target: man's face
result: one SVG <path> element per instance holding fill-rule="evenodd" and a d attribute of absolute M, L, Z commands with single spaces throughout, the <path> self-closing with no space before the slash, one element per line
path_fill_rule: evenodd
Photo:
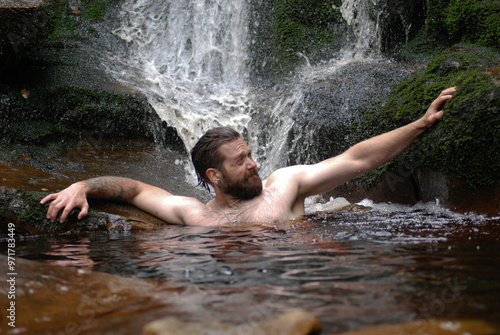
<path fill-rule="evenodd" d="M 262 181 L 258 173 L 257 165 L 251 156 L 251 150 L 241 138 L 234 141 L 226 143 L 218 148 L 225 158 L 221 172 L 223 176 L 223 182 L 220 186 L 221 190 L 228 194 L 232 195 L 243 200 L 247 200 L 255 197 L 261 194 L 263 186 Z"/>

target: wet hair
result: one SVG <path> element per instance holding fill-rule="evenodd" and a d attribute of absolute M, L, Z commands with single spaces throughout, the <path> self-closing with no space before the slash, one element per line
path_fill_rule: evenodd
<path fill-rule="evenodd" d="M 206 174 L 207 169 L 212 168 L 222 170 L 222 164 L 225 157 L 219 152 L 218 148 L 225 143 L 231 142 L 242 137 L 237 131 L 229 127 L 219 127 L 210 130 L 203 135 L 191 150 L 191 158 L 197 174 L 198 180 L 198 186 L 201 186 L 210 192 L 209 186 L 211 183 Z"/>

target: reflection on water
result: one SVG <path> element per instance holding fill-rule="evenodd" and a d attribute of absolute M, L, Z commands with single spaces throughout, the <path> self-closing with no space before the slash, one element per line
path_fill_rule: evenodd
<path fill-rule="evenodd" d="M 412 321 L 416 319 L 473 318 L 494 322 L 500 319 L 500 218 L 489 218 L 476 215 L 458 215 L 431 205 L 409 207 L 363 203 L 375 208 L 354 212 L 320 213 L 311 215 L 286 227 L 213 228 L 172 226 L 137 233 L 95 234 L 73 236 L 47 237 L 21 242 L 18 247 L 18 256 L 60 266 L 70 266 L 155 281 L 166 287 L 185 287 L 192 299 L 176 306 L 201 318 L 208 315 L 218 320 L 235 321 L 251 309 L 259 307 L 267 315 L 283 312 L 291 308 L 305 308 L 321 318 L 326 334 L 382 324 Z"/>

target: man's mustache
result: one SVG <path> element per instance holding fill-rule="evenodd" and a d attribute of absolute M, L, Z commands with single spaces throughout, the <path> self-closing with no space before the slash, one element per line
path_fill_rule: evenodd
<path fill-rule="evenodd" d="M 253 168 L 255 169 L 250 170 L 247 175 L 247 178 L 252 178 L 250 177 L 258 176 L 258 168 Z"/>

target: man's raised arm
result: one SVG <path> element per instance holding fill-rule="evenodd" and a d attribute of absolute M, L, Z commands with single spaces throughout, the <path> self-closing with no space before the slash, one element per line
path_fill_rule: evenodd
<path fill-rule="evenodd" d="M 355 145 L 340 155 L 326 160 L 314 165 L 308 166 L 300 176 L 299 185 L 299 194 L 305 196 L 322 193 L 330 190 L 348 181 L 361 174 L 376 168 L 386 163 L 406 149 L 426 128 L 430 127 L 443 116 L 443 111 L 440 109 L 444 102 L 452 98 L 457 88 L 454 87 L 444 90 L 430 106 L 424 116 L 417 120 L 407 125 L 363 141 Z"/>

